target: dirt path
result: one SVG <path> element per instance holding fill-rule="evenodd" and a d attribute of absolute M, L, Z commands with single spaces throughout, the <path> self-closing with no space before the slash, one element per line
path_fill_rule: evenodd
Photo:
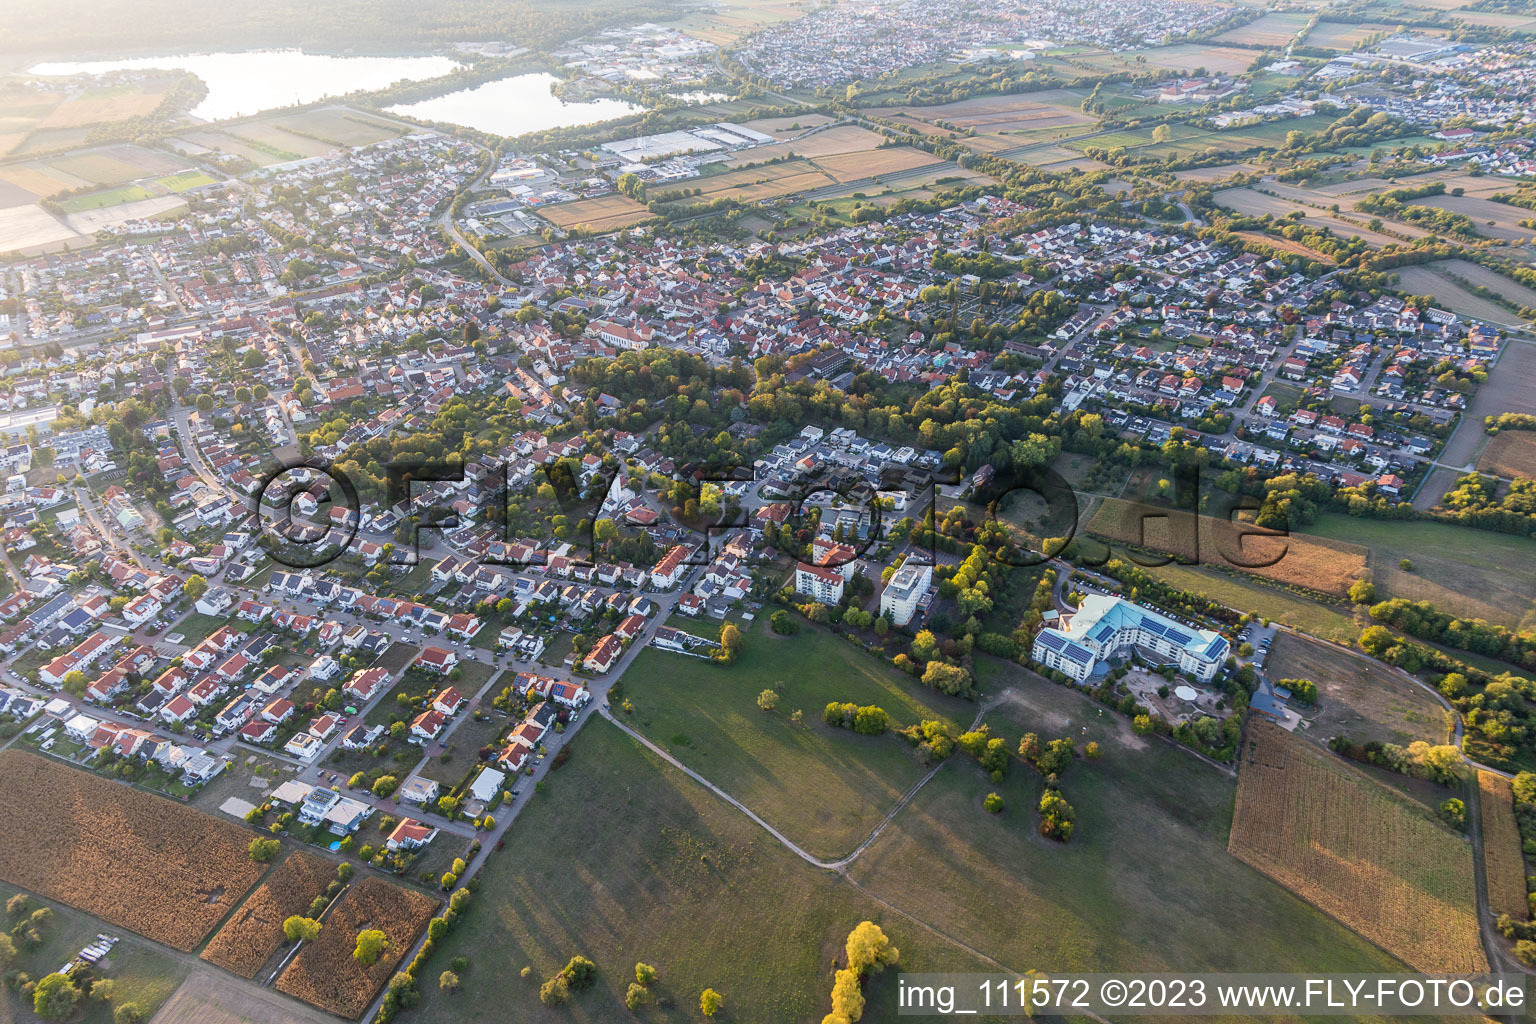
<path fill-rule="evenodd" d="M 776 839 L 781 845 L 812 866 L 845 874 L 846 870 L 881 834 L 943 766 L 943 760 L 935 765 L 910 787 L 892 807 L 865 839 L 850 854 L 835 860 L 823 860 L 807 852 L 743 803 L 679 760 L 667 751 L 624 722 L 618 720 L 606 706 L 599 705 L 599 714 L 668 764 L 680 771 L 741 812 Z M 986 713 L 998 703 L 998 699 L 982 703 L 969 729 L 973 730 L 979 727 Z"/>

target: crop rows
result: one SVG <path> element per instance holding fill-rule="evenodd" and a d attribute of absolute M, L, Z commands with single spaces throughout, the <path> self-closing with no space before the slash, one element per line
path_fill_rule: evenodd
<path fill-rule="evenodd" d="M 362 1015 L 426 925 L 438 906 L 435 898 L 371 876 L 352 886 L 327 916 L 317 940 L 305 943 L 277 981 L 278 990 L 342 1017 L 354 1019 Z M 382 929 L 390 944 L 384 955 L 371 967 L 364 967 L 353 955 L 357 934 L 364 929 Z"/>
<path fill-rule="evenodd" d="M 335 875 L 332 865 L 321 857 L 300 850 L 288 856 L 215 935 L 201 955 L 204 960 L 251 979 L 284 941 L 283 923 L 289 916 L 305 914 L 314 898 L 321 895 Z"/>
<path fill-rule="evenodd" d="M 1494 914 L 1506 913 L 1515 920 L 1523 921 L 1528 919 L 1527 888 L 1521 841 L 1513 807 L 1513 795 L 1510 780 L 1495 773 L 1479 770 L 1478 780 L 1484 862 L 1490 906 Z"/>
<path fill-rule="evenodd" d="M 1488 970 L 1475 917 L 1475 880 L 1470 848 L 1458 837 L 1405 798 L 1352 769 L 1331 754 L 1267 722 L 1250 721 L 1240 757 L 1240 774 L 1229 851 L 1412 967 L 1425 972 L 1473 973 Z"/>
<path fill-rule="evenodd" d="M 260 877 L 264 868 L 248 857 L 251 832 L 180 804 L 20 751 L 0 752 L 0 819 L 6 826 L 6 838 L 0 845 L 0 879 L 36 892 L 182 951 L 191 951 Z"/>

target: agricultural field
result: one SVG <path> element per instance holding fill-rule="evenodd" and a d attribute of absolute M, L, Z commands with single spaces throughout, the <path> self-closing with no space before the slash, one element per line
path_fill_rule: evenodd
<path fill-rule="evenodd" d="M 1455 21 L 1468 25 L 1499 30 L 1508 30 L 1521 33 L 1529 33 L 1536 25 L 1536 17 L 1524 14 L 1458 10 L 1454 16 Z"/>
<path fill-rule="evenodd" d="M 5 820 L 15 840 L 0 845 L 0 877 L 182 951 L 193 950 L 261 876 L 265 866 L 252 862 L 247 851 L 253 832 L 190 808 L 30 754 L 13 750 L 0 753 L 0 774 L 7 782 L 0 790 L 0 820 Z"/>
<path fill-rule="evenodd" d="M 1426 231 L 1415 226 L 1393 222 L 1380 230 L 1370 227 L 1371 215 L 1348 211 L 1346 203 L 1340 203 L 1341 211 L 1337 213 L 1328 208 L 1337 200 L 1333 197 L 1267 180 L 1262 193 L 1252 186 L 1224 190 L 1215 194 L 1215 202 L 1222 207 L 1250 216 L 1269 215 L 1277 220 L 1297 211 L 1301 212 L 1301 224 L 1317 229 L 1329 229 L 1336 234 L 1359 237 L 1373 248 L 1427 235 Z M 1283 244 L 1284 239 L 1271 239 L 1265 236 L 1267 244 Z M 1270 191 L 1283 193 L 1279 195 L 1266 194 Z"/>
<path fill-rule="evenodd" d="M 1042 781 L 1034 770 L 1014 759 L 1001 783 L 993 783 L 972 760 L 955 757 L 848 871 L 866 890 L 1011 967 L 1047 965 L 1056 970 L 1335 970 L 1392 971 L 1391 958 L 1235 859 L 1226 850 L 1235 787 L 1231 776 L 1158 739 L 1134 735 L 1128 721 L 1079 694 L 1008 662 L 981 657 L 976 670 L 988 694 L 1001 699 L 985 722 L 1013 750 L 1023 732 L 1100 743 L 1104 755 L 1097 762 L 1079 758 L 1063 773 L 1062 792 L 1076 810 L 1076 830 L 1064 846 L 1044 839 L 1035 832 Z M 981 801 L 992 790 L 1004 797 L 1003 812 L 984 814 Z"/>
<path fill-rule="evenodd" d="M 335 1017 L 295 1002 L 265 988 L 235 981 L 228 976 L 208 968 L 198 968 L 192 973 L 153 1019 L 154 1024 L 335 1024 Z"/>
<path fill-rule="evenodd" d="M 1365 572 L 1366 550 L 1358 545 L 1300 535 L 1283 536 L 1248 525 L 1174 509 L 1107 498 L 1089 525 L 1089 531 L 1104 538 L 1175 555 L 1185 561 L 1242 571 L 1278 583 L 1308 588 L 1337 598 L 1347 593 L 1349 586 Z"/>
<path fill-rule="evenodd" d="M 743 126 L 756 131 L 771 135 L 778 139 L 786 139 L 798 136 L 810 129 L 832 123 L 835 118 L 825 114 L 805 114 L 778 117 L 760 118 L 743 122 Z"/>
<path fill-rule="evenodd" d="M 46 248 L 56 248 L 66 243 L 73 243 L 86 237 L 73 230 L 36 203 L 0 208 L 0 253 L 22 250 L 40 250 Z"/>
<path fill-rule="evenodd" d="M 1290 43 L 1307 24 L 1311 16 L 1304 11 L 1266 13 L 1256 20 L 1245 25 L 1239 26 L 1212 38 L 1213 43 L 1225 42 L 1250 46 L 1281 48 Z"/>
<path fill-rule="evenodd" d="M 1503 431 L 1490 439 L 1477 461 L 1476 465 L 1477 471 L 1503 477 L 1536 479 L 1536 432 L 1524 431 Z"/>
<path fill-rule="evenodd" d="M 875 149 L 884 141 L 884 137 L 858 125 L 842 124 L 781 142 L 757 147 L 737 153 L 726 162 L 729 167 L 738 167 L 744 164 L 757 164 L 767 160 L 796 156 L 813 159 L 821 157 L 856 152 L 865 152 Z"/>
<path fill-rule="evenodd" d="M 976 133 L 958 136 L 958 141 L 978 152 L 997 152 L 1018 146 L 1021 142 L 1068 136 L 1075 127 L 1096 125 L 1098 119 L 1080 110 L 1083 93 L 1079 90 L 1058 89 L 1013 95 L 975 97 L 947 104 L 870 109 L 866 113 L 933 134 L 955 137 L 955 133 L 941 124 Z"/>
<path fill-rule="evenodd" d="M 1304 741 L 1269 722 L 1249 719 L 1240 752 L 1238 789 L 1229 843 L 1229 852 L 1416 969 L 1427 972 L 1473 973 L 1489 969 L 1479 936 L 1471 847 L 1417 804 L 1365 776 L 1331 753 Z"/>
<path fill-rule="evenodd" d="M 35 88 L 39 80 L 24 82 L 11 78 L 0 89 L 0 157 L 11 153 L 42 152 L 62 148 L 83 141 L 86 131 L 92 126 L 113 123 L 152 114 L 181 79 L 177 74 L 156 75 L 151 73 L 130 84 L 98 86 L 84 89 L 44 78 L 42 88 Z"/>
<path fill-rule="evenodd" d="M 929 691 L 832 634 L 811 626 L 788 638 L 771 633 L 764 617 L 747 634 L 745 651 L 730 669 L 657 649 L 645 650 L 625 673 L 622 688 L 636 708 L 631 724 L 684 763 L 726 790 L 805 849 L 820 857 L 838 857 L 857 847 L 923 770 L 909 748 L 887 736 L 867 737 L 823 724 L 821 710 L 831 701 L 879 705 L 901 726 L 936 717 L 963 728 L 974 714 L 973 705 Z M 759 693 L 772 687 L 779 690 L 779 709 L 767 715 L 756 706 Z M 804 721 L 797 726 L 788 719 L 794 710 L 804 711 Z"/>
<path fill-rule="evenodd" d="M 319 938 L 304 944 L 277 981 L 277 990 L 345 1018 L 355 1019 L 361 1016 L 413 945 L 440 904 L 437 900 L 417 891 L 370 876 L 354 883 L 325 917 Z M 390 944 L 382 957 L 371 967 L 364 967 L 353 955 L 357 933 L 365 929 L 384 930 Z"/>
<path fill-rule="evenodd" d="M 598 232 L 618 230 L 650 219 L 654 216 L 644 205 L 626 196 L 618 194 L 537 207 L 535 213 L 564 231 L 579 226 Z"/>
<path fill-rule="evenodd" d="M 1304 42 L 1306 46 L 1343 51 L 1354 50 L 1364 39 L 1381 32 L 1392 32 L 1396 26 L 1384 23 L 1365 23 L 1320 21 L 1305 37 Z"/>
<path fill-rule="evenodd" d="M 1529 916 L 1526 878 L 1521 839 L 1514 812 L 1512 787 L 1508 778 L 1493 772 L 1480 769 L 1477 773 L 1484 864 L 1490 908 L 1495 915 L 1507 914 L 1516 921 L 1526 921 Z"/>
<path fill-rule="evenodd" d="M 1426 690 L 1387 666 L 1335 646 L 1282 631 L 1274 640 L 1264 668 L 1269 679 L 1310 679 L 1318 685 L 1318 707 L 1304 716 L 1306 735 L 1321 744 L 1338 735 L 1360 742 L 1379 741 L 1405 746 L 1419 740 L 1434 744 L 1449 743 L 1453 727 L 1450 713 Z"/>
<path fill-rule="evenodd" d="M 281 862 L 214 936 L 201 954 L 201 958 L 243 977 L 252 978 L 285 941 L 281 925 L 289 916 L 305 914 L 313 900 L 323 893 L 336 874 L 331 862 L 308 852 L 294 851 Z"/>
<path fill-rule="evenodd" d="M 1451 614 L 1475 617 L 1512 627 L 1530 628 L 1536 617 L 1536 540 L 1433 522 L 1391 522 L 1327 513 L 1307 527 L 1310 535 L 1353 543 L 1370 549 L 1368 562 L 1379 596 L 1427 600 Z M 1403 571 L 1399 563 L 1409 558 L 1412 569 Z"/>
<path fill-rule="evenodd" d="M 723 46 L 728 46 L 742 38 L 765 27 L 796 19 L 806 13 L 802 0 L 724 0 L 688 13 L 671 24 L 697 38 Z"/>

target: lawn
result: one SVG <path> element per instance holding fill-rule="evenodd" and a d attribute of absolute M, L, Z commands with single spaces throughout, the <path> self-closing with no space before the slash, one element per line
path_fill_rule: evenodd
<path fill-rule="evenodd" d="M 909 747 L 896 736 L 867 737 L 827 726 L 821 719 L 822 708 L 831 701 L 883 706 L 898 726 L 937 716 L 963 728 L 974 718 L 975 705 L 929 691 L 827 632 L 809 626 L 793 637 L 777 637 L 761 622 L 747 634 L 745 651 L 736 664 L 726 669 L 704 660 L 655 649 L 644 650 L 623 677 L 624 694 L 636 707 L 632 724 L 683 762 L 729 792 L 808 851 L 823 858 L 842 856 L 857 846 L 923 771 Z M 779 707 L 769 714 L 757 707 L 760 692 L 779 687 Z M 804 722 L 795 726 L 789 717 L 797 709 L 804 711 Z"/>
<path fill-rule="evenodd" d="M 900 950 L 903 971 L 980 971 L 988 968 L 958 948 L 872 902 L 838 877 L 805 864 L 727 804 L 663 763 L 601 718 L 593 718 L 574 742 L 572 762 L 553 774 L 480 873 L 480 885 L 464 920 L 434 954 L 420 1007 L 401 1015 L 402 1024 L 518 1022 L 522 1024 L 602 1024 L 634 1018 L 622 1006 L 636 960 L 659 968 L 658 1003 L 643 1011 L 640 1020 L 697 1024 L 699 991 L 708 986 L 722 992 L 731 1024 L 814 1024 L 828 1011 L 832 964 L 852 927 L 866 918 L 880 923 Z M 595 961 L 596 986 L 552 1010 L 538 1002 L 538 986 L 578 953 Z M 895 972 L 890 969 L 869 987 L 865 1021 L 895 1020 Z M 461 954 L 471 960 L 460 994 L 446 995 L 436 985 L 436 973 Z"/>
<path fill-rule="evenodd" d="M 22 970 L 36 980 L 56 970 L 102 933 L 119 936 L 121 940 L 99 968 L 98 975 L 114 980 L 114 1003 L 134 1002 L 144 1010 L 147 1021 L 189 973 L 184 965 L 149 943 L 96 918 L 28 892 L 30 912 L 44 906 L 52 910 L 53 920 L 41 929 L 43 944 L 34 951 L 21 953 L 9 969 Z M 0 1021 L 38 1021 L 28 1001 L 26 1005 L 8 988 L 0 988 Z M 111 1024 L 113 1006 L 92 1000 L 82 1002 L 86 1012 L 73 1019 L 79 1024 Z M 0 882 L 0 905 L 22 890 Z M 7 932 L 14 920 L 6 914 L 4 919 Z"/>
<path fill-rule="evenodd" d="M 1366 546 L 1370 550 L 1369 564 L 1379 597 L 1400 597 L 1429 601 L 1444 612 L 1486 619 L 1490 622 L 1529 629 L 1536 621 L 1536 540 L 1435 522 L 1384 521 L 1329 513 L 1307 527 L 1307 533 Z M 1399 568 L 1403 558 L 1411 560 L 1411 572 Z"/>
<path fill-rule="evenodd" d="M 624 693 L 635 705 L 634 725 L 684 763 L 728 791 L 799 844 L 820 857 L 838 857 L 855 847 L 923 771 L 909 748 L 896 737 L 867 737 L 823 724 L 822 707 L 832 701 L 883 706 L 898 726 L 937 716 L 962 727 L 971 721 L 975 706 L 928 691 L 822 629 L 806 628 L 794 637 L 778 637 L 761 624 L 748 633 L 745 652 L 731 669 L 659 649 L 644 650 L 624 676 Z M 779 688 L 779 705 L 773 713 L 757 709 L 757 694 L 770 688 Z M 799 726 L 789 720 L 796 708 L 805 713 Z"/>
<path fill-rule="evenodd" d="M 1226 849 L 1235 788 L 1231 776 L 1160 740 L 1134 736 L 1127 721 L 1079 694 L 1011 664 L 987 658 L 977 668 L 989 694 L 1002 693 L 1007 701 L 988 716 L 988 725 L 1013 748 L 1023 732 L 1102 743 L 1104 754 L 1098 762 L 1078 758 L 1064 773 L 1061 792 L 1076 810 L 1076 832 L 1065 846 L 1038 836 L 1036 807 L 1043 784 L 1034 770 L 1015 759 L 998 785 L 962 756 L 949 763 L 853 867 L 850 875 L 872 892 L 1004 963 L 1050 971 L 1393 971 L 1396 962 L 1230 856 Z M 1004 797 L 1005 807 L 996 817 L 983 812 L 981 801 L 992 790 Z"/>

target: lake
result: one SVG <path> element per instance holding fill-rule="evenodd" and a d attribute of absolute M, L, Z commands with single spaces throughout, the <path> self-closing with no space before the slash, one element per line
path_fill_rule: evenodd
<path fill-rule="evenodd" d="M 446 75 L 462 65 L 444 56 L 391 57 L 387 56 L 340 56 L 302 52 L 298 50 L 267 50 L 232 53 L 210 53 L 100 61 L 43 63 L 31 68 L 30 73 L 40 75 L 98 74 L 121 70 L 176 69 L 194 73 L 208 86 L 207 96 L 190 112 L 194 117 L 212 121 L 253 114 L 270 109 L 311 102 L 363 89 L 380 89 L 403 79 L 413 81 Z"/>
<path fill-rule="evenodd" d="M 550 93 L 550 86 L 560 80 L 548 73 L 530 73 L 496 80 L 429 99 L 387 108 L 389 112 L 431 121 L 445 122 L 508 137 L 552 128 L 581 126 L 640 112 L 643 108 L 622 100 L 605 98 L 584 102 L 566 102 Z"/>

